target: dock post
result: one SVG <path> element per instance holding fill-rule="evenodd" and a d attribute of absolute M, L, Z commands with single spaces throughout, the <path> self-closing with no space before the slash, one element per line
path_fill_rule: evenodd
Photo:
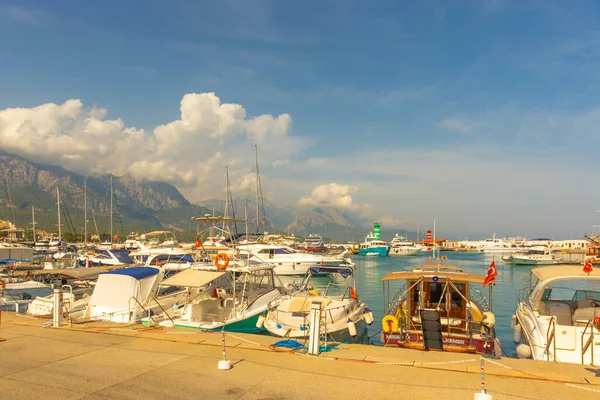
<path fill-rule="evenodd" d="M 474 400 L 491 400 L 492 396 L 486 393 L 485 384 L 484 363 L 484 359 L 482 356 L 480 359 L 481 381 L 481 392 L 479 393 L 475 393 L 474 398 Z"/>
<path fill-rule="evenodd" d="M 225 333 L 224 328 L 223 326 L 222 333 L 222 358 L 218 363 L 218 369 L 221 370 L 228 370 L 232 368 L 231 363 L 230 361 L 226 359 Z"/>
<path fill-rule="evenodd" d="M 312 355 L 316 355 L 320 354 L 320 330 L 321 326 L 322 306 L 322 301 L 312 301 L 311 304 L 310 325 L 309 336 L 309 340 L 308 353 Z"/>
<path fill-rule="evenodd" d="M 63 310 L 63 293 L 62 286 L 59 285 L 58 287 L 55 286 L 53 290 L 53 327 L 60 327 L 63 321 L 62 308 Z"/>

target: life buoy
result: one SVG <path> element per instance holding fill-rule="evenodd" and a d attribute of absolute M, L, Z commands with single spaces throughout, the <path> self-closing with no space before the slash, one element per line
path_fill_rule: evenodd
<path fill-rule="evenodd" d="M 357 295 L 356 291 L 352 286 L 350 289 L 350 295 L 352 298 L 356 300 L 357 299 Z"/>
<path fill-rule="evenodd" d="M 228 267 L 229 263 L 229 258 L 227 254 L 223 253 L 219 253 L 215 258 L 215 266 L 216 266 L 218 270 L 224 270 Z M 223 260 L 222 264 L 221 260 Z"/>
<path fill-rule="evenodd" d="M 4 280 L 0 280 L 0 286 L 2 289 L 6 288 L 6 282 Z"/>
<path fill-rule="evenodd" d="M 383 317 L 382 322 L 382 329 L 384 333 L 394 333 L 398 332 L 398 319 L 393 315 L 387 315 Z"/>

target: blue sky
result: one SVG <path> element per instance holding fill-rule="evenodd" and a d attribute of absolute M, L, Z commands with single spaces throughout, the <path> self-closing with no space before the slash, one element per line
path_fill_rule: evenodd
<path fill-rule="evenodd" d="M 511 1 L 507 0 L 435 1 L 239 1 L 135 1 L 108 3 L 72 1 L 0 1 L 1 76 L 0 109 L 27 108 L 79 98 L 82 110 L 105 109 L 102 121 L 122 120 L 122 126 L 145 130 L 140 139 L 153 143 L 156 127 L 181 119 L 180 104 L 185 93 L 215 93 L 221 103 L 238 104 L 246 110 L 243 119 L 289 114 L 291 123 L 270 121 L 239 141 L 243 123 L 209 146 L 217 146 L 222 158 L 208 160 L 210 152 L 189 153 L 198 174 L 213 175 L 228 162 L 234 165 L 233 174 L 246 184 L 252 168 L 253 142 L 259 142 L 266 190 L 275 203 L 292 206 L 302 198 L 318 203 L 328 200 L 369 220 L 376 218 L 409 229 L 428 227 L 435 216 L 442 231 L 477 235 L 506 234 L 583 235 L 595 223 L 600 191 L 597 187 L 600 68 L 600 5 L 593 1 Z M 193 200 L 217 195 L 221 186 L 191 177 L 184 163 L 164 175 Z M 78 154 L 48 156 L 10 143 L 4 123 L 3 147 L 31 157 L 63 164 Z M 120 160 L 126 171 L 162 156 L 159 143 L 142 154 Z M 195 141 L 189 135 L 176 140 L 177 146 L 208 145 L 214 125 L 193 125 L 206 132 Z M 94 173 L 108 172 L 100 161 Z M 88 167 L 67 162 L 66 167 L 75 169 Z M 17 132 L 28 134 L 21 121 Z M 84 121 L 80 113 L 73 121 Z"/>

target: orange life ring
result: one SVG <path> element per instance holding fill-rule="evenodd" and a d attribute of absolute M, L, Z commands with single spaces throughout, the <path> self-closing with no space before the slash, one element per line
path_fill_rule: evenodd
<path fill-rule="evenodd" d="M 216 266 L 218 270 L 224 270 L 228 267 L 229 263 L 229 258 L 227 254 L 223 253 L 219 253 L 215 258 L 215 266 Z M 223 263 L 221 263 L 221 260 L 223 260 Z"/>
<path fill-rule="evenodd" d="M 2 289 L 6 288 L 6 282 L 4 280 L 0 280 L 0 286 Z"/>

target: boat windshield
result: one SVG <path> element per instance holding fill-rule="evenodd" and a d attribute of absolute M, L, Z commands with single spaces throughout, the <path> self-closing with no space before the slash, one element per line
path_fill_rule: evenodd
<path fill-rule="evenodd" d="M 545 302 L 554 300 L 571 301 L 577 302 L 584 300 L 600 300 L 600 281 L 592 282 L 588 280 L 577 280 L 579 281 L 558 282 L 554 285 L 549 285 L 544 289 L 541 300 Z"/>

